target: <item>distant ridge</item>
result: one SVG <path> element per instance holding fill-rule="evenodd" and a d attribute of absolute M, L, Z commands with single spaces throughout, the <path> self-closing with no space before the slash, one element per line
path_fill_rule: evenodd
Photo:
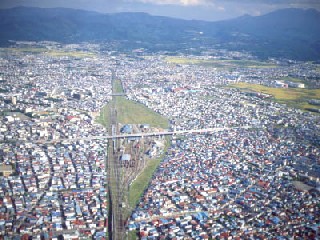
<path fill-rule="evenodd" d="M 89 11 L 59 8 L 46 9 L 26 7 L 16 7 L 16 8 L 0 10 L 0 45 L 7 45 L 9 40 L 19 40 L 40 41 L 44 40 L 57 41 L 63 43 L 74 43 L 86 41 L 91 42 L 98 42 L 119 40 L 126 41 L 126 48 L 145 47 L 151 50 L 176 50 L 190 47 L 194 48 L 216 46 L 232 50 L 246 50 L 262 58 L 275 57 L 289 58 L 299 60 L 320 60 L 320 12 L 313 9 L 283 9 L 260 16 L 251 16 L 247 15 L 230 20 L 214 22 L 198 21 L 191 21 L 165 17 L 154 16 L 144 13 L 126 13 L 104 14 Z"/>

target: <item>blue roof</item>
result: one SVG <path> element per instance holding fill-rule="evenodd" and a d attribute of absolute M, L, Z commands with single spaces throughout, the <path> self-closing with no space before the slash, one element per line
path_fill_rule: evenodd
<path fill-rule="evenodd" d="M 136 228 L 136 225 L 134 224 L 130 224 L 129 223 L 128 228 Z"/>
<path fill-rule="evenodd" d="M 161 219 L 162 223 L 166 224 L 170 222 L 166 219 L 161 218 L 160 221 Z"/>
<path fill-rule="evenodd" d="M 96 236 L 99 237 L 105 237 L 106 236 L 106 232 L 96 232 Z"/>
<path fill-rule="evenodd" d="M 271 220 L 273 223 L 278 224 L 280 223 L 278 222 L 282 221 L 277 217 L 272 217 Z"/>
<path fill-rule="evenodd" d="M 132 131 L 132 126 L 130 125 L 124 125 L 121 130 L 121 132 L 126 133 L 131 133 Z"/>

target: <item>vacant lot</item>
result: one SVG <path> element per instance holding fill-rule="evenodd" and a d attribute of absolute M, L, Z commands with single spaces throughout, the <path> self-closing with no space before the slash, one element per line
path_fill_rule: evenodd
<path fill-rule="evenodd" d="M 294 187 L 300 191 L 304 191 L 306 192 L 312 189 L 312 187 L 308 185 L 303 183 L 304 182 L 298 181 L 293 181 L 293 183 Z"/>

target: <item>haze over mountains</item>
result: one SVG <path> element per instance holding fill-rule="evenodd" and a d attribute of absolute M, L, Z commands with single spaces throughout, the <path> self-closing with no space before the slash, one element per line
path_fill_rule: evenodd
<path fill-rule="evenodd" d="M 197 49 L 211 47 L 225 48 L 231 50 L 246 50 L 262 58 L 273 57 L 280 57 L 301 60 L 320 60 L 320 12 L 313 9 L 283 9 L 261 16 L 246 16 L 224 21 L 214 22 L 182 20 L 173 18 L 153 16 L 143 13 L 128 13 L 106 14 L 79 10 L 59 8 L 49 9 L 20 7 L 10 9 L 0 10 L 0 44 L 3 46 L 7 45 L 9 40 L 17 40 L 40 41 L 45 40 L 56 41 L 64 43 L 116 41 L 125 41 L 126 48 L 144 47 L 150 50 L 175 50 L 191 48 Z"/>

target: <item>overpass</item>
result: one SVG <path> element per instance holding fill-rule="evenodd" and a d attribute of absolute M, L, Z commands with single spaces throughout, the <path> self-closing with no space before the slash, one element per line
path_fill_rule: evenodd
<path fill-rule="evenodd" d="M 153 132 L 141 133 L 124 134 L 120 134 L 101 136 L 78 137 L 76 138 L 69 138 L 54 140 L 45 141 L 47 140 L 41 140 L 35 141 L 35 143 L 44 144 L 53 144 L 59 142 L 73 142 L 81 140 L 89 141 L 92 140 L 107 140 L 111 139 L 116 140 L 114 139 L 136 138 L 152 137 L 159 136 L 177 135 L 192 134 L 208 134 L 216 132 L 219 132 L 227 130 L 248 129 L 256 128 L 257 127 L 249 126 L 242 126 L 238 127 L 231 127 L 211 128 L 197 129 L 185 130 L 181 130 Z"/>
<path fill-rule="evenodd" d="M 110 96 L 126 96 L 126 94 L 121 92 L 117 93 L 114 93 L 108 95 Z"/>

